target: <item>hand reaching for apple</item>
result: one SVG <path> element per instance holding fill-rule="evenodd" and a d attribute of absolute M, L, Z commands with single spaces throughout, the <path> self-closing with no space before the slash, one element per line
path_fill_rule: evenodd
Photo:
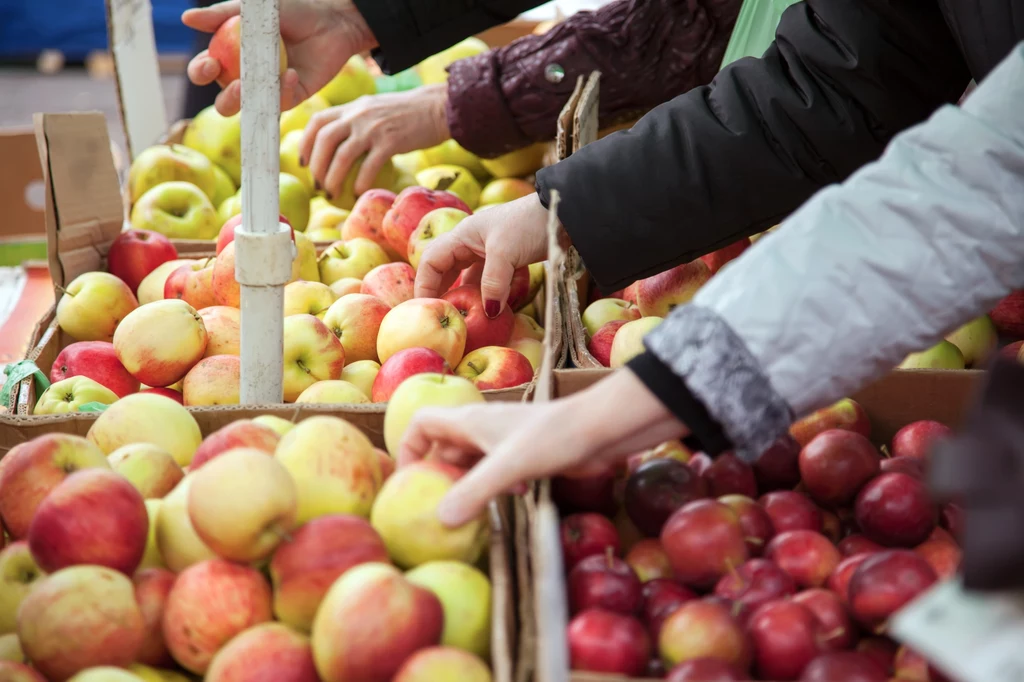
<path fill-rule="evenodd" d="M 282 109 L 290 108 L 310 97 L 330 81 L 352 56 L 376 46 L 376 40 L 365 21 L 350 0 L 280 0 L 280 32 L 287 54 L 288 69 L 282 76 L 281 89 Z M 183 14 L 182 21 L 192 29 L 214 34 L 226 21 L 240 13 L 240 0 L 227 0 L 206 8 L 190 9 Z M 209 51 L 203 51 L 190 61 L 187 75 L 196 85 L 206 85 L 218 80 L 222 70 L 221 64 L 209 55 Z M 239 111 L 241 104 L 241 81 L 233 80 L 217 95 L 216 108 L 223 115 L 233 115 Z"/>
<path fill-rule="evenodd" d="M 587 476 L 605 471 L 635 453 L 687 434 L 687 430 L 642 383 L 631 371 L 621 370 L 578 394 L 551 402 L 526 404 L 504 403 L 475 404 L 456 408 L 428 408 L 420 410 L 411 422 L 399 447 L 398 467 L 423 459 L 437 459 L 461 467 L 473 467 L 450 490 L 438 509 L 441 522 L 456 527 L 481 514 L 492 498 L 529 482 L 554 475 Z"/>

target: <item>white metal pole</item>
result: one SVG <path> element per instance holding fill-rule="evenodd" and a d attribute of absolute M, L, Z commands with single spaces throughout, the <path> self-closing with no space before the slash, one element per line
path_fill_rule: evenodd
<path fill-rule="evenodd" d="M 280 113 L 279 48 L 279 0 L 243 0 L 241 4 L 242 158 L 242 225 L 236 235 L 236 276 L 241 286 L 241 404 L 277 403 L 283 401 L 283 285 L 288 281 L 294 249 L 289 229 L 279 222 L 279 117 Z"/>

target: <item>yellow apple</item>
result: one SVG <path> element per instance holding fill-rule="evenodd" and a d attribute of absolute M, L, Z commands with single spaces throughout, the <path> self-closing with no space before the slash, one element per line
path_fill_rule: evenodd
<path fill-rule="evenodd" d="M 313 115 L 330 107 L 331 103 L 322 95 L 317 93 L 290 109 L 281 113 L 280 122 L 280 135 L 282 139 L 292 132 L 303 132 Z"/>
<path fill-rule="evenodd" d="M 440 52 L 425 59 L 415 67 L 423 83 L 428 84 L 443 83 L 447 81 L 447 67 L 458 60 L 484 53 L 490 50 L 489 46 L 478 38 L 470 37 Z"/>
<path fill-rule="evenodd" d="M 346 365 L 342 372 L 342 380 L 350 383 L 357 387 L 368 399 L 372 397 L 372 387 L 380 368 L 380 364 L 373 360 L 360 360 Z"/>
<path fill-rule="evenodd" d="M 643 338 L 663 321 L 662 317 L 645 317 L 627 322 L 619 328 L 614 337 L 610 352 L 610 367 L 617 368 L 624 366 L 628 361 L 644 352 Z"/>
<path fill-rule="evenodd" d="M 480 182 L 488 180 L 489 174 L 483 166 L 479 157 L 465 149 L 455 139 L 450 139 L 433 147 L 422 150 L 422 158 L 424 162 L 421 166 L 409 171 L 413 174 L 427 167 L 446 164 L 460 166 L 469 169 Z"/>
<path fill-rule="evenodd" d="M 415 175 L 417 183 L 432 190 L 445 190 L 459 196 L 471 209 L 479 205 L 481 190 L 480 184 L 469 170 L 460 166 L 446 164 L 426 168 Z"/>
<path fill-rule="evenodd" d="M 0 551 L 0 636 L 16 632 L 18 608 L 36 583 L 44 574 L 32 556 L 27 541 L 17 541 Z"/>
<path fill-rule="evenodd" d="M 424 373 L 411 376 L 404 380 L 393 393 L 387 405 L 383 427 L 386 448 L 391 457 L 397 457 L 399 446 L 409 424 L 417 411 L 424 407 L 452 407 L 484 402 L 484 397 L 472 382 L 462 377 L 432 373 Z"/>
<path fill-rule="evenodd" d="M 321 194 L 317 194 L 310 199 L 310 215 L 312 216 L 321 210 L 327 207 L 331 207 L 333 205 Z"/>
<path fill-rule="evenodd" d="M 137 663 L 135 663 L 128 667 L 130 672 L 138 676 L 143 682 L 192 682 L 189 678 L 178 672 L 170 670 L 159 669 Z"/>
<path fill-rule="evenodd" d="M 377 338 L 377 356 L 382 364 L 398 351 L 416 347 L 429 348 L 439 353 L 451 367 L 456 367 L 462 359 L 467 336 L 467 327 L 459 311 L 448 301 L 441 299 L 412 299 L 397 305 L 386 314 L 381 322 Z"/>
<path fill-rule="evenodd" d="M 355 100 L 362 96 L 376 94 L 376 85 L 364 59 L 359 55 L 353 55 L 339 73 L 318 92 L 331 106 L 338 106 Z"/>
<path fill-rule="evenodd" d="M 337 241 L 342 238 L 341 230 L 337 228 L 313 228 L 307 227 L 306 236 L 311 240 L 317 243 L 331 243 Z"/>
<path fill-rule="evenodd" d="M 240 355 L 240 309 L 230 306 L 217 305 L 199 309 L 198 313 L 202 320 L 207 331 L 208 341 L 203 357 L 209 357 L 217 355 Z"/>
<path fill-rule="evenodd" d="M 139 304 L 144 305 L 164 298 L 164 286 L 168 276 L 182 265 L 190 265 L 198 262 L 193 259 L 176 259 L 159 265 L 142 280 L 137 291 Z"/>
<path fill-rule="evenodd" d="M 118 396 L 111 390 L 84 375 L 79 375 L 53 383 L 41 394 L 32 412 L 37 415 L 60 414 L 65 414 L 79 411 L 82 406 L 89 403 L 99 403 L 107 406 L 118 400 Z"/>
<path fill-rule="evenodd" d="M 190 566 L 203 561 L 216 558 L 217 554 L 202 541 L 192 524 L 188 509 L 189 493 L 194 474 L 188 474 L 171 493 L 162 500 L 157 517 L 156 530 L 156 543 L 164 565 L 171 571 L 178 573 Z"/>
<path fill-rule="evenodd" d="M 491 585 L 489 579 L 478 569 L 460 561 L 432 561 L 421 565 L 406 574 L 406 578 L 412 583 L 428 589 L 436 595 L 441 602 L 445 613 L 445 626 L 440 644 L 459 648 L 485 659 L 489 659 L 491 632 Z"/>
<path fill-rule="evenodd" d="M 348 363 L 364 360 L 378 360 L 377 341 L 382 321 L 391 309 L 377 297 L 360 293 L 354 293 L 338 298 L 330 307 L 323 318 L 328 328 L 340 341 L 345 351 L 345 358 Z"/>
<path fill-rule="evenodd" d="M 83 670 L 75 675 L 67 682 L 145 682 L 140 677 L 122 668 L 110 666 L 99 666 Z"/>
<path fill-rule="evenodd" d="M 318 265 L 321 282 L 330 285 L 340 279 L 347 278 L 361 279 L 376 267 L 389 263 L 390 259 L 382 247 L 372 240 L 364 238 L 355 238 L 348 240 L 340 240 L 334 243 L 325 250 L 318 259 Z"/>
<path fill-rule="evenodd" d="M 17 663 L 24 663 L 26 659 L 22 650 L 16 633 L 11 632 L 7 634 L 0 635 L 0 662 L 5 661 Z M 16 678 L 10 682 L 18 682 Z"/>
<path fill-rule="evenodd" d="M 529 288 L 527 296 L 525 298 L 526 301 L 534 301 L 544 285 L 546 278 L 545 262 L 539 262 L 528 265 L 529 275 Z"/>
<path fill-rule="evenodd" d="M 240 404 L 241 359 L 236 355 L 217 355 L 201 359 L 188 373 L 183 380 L 182 393 L 183 401 L 186 406 L 234 405 Z"/>
<path fill-rule="evenodd" d="M 425 150 L 417 150 L 411 152 L 393 155 L 392 160 L 393 165 L 398 173 L 413 176 L 418 172 L 433 165 L 445 162 L 439 161 L 435 163 L 430 161 L 427 156 Z"/>
<path fill-rule="evenodd" d="M 284 374 L 284 398 L 286 402 L 294 402 L 303 391 L 317 381 L 339 379 L 345 362 L 344 348 L 339 340 L 320 319 L 308 314 L 291 315 L 284 319 L 284 346 L 283 350 Z"/>
<path fill-rule="evenodd" d="M 307 189 L 301 180 L 286 172 L 281 172 L 279 186 L 279 212 L 286 217 L 295 231 L 301 232 L 306 229 L 309 218 L 309 204 L 311 197 L 312 189 Z"/>
<path fill-rule="evenodd" d="M 357 294 L 361 293 L 362 284 L 362 280 L 356 278 L 346 277 L 335 281 L 330 284 L 330 288 L 335 294 L 338 299 L 349 294 Z"/>
<path fill-rule="evenodd" d="M 158 446 L 147 443 L 133 443 L 122 446 L 107 456 L 113 470 L 125 477 L 142 495 L 144 499 L 162 498 L 177 486 L 184 476 L 183 470 L 166 450 Z"/>
<path fill-rule="evenodd" d="M 539 341 L 543 341 L 545 334 L 543 327 L 533 318 L 522 313 L 515 314 L 515 321 L 511 338 L 513 341 L 517 339 L 524 338 L 534 339 Z"/>
<path fill-rule="evenodd" d="M 90 427 L 87 436 L 107 456 L 124 445 L 136 443 L 149 443 L 162 448 L 171 454 L 180 466 L 187 466 L 202 440 L 202 435 L 198 424 L 186 408 L 172 399 L 156 394 L 137 393 L 127 396 L 107 408 Z"/>
<path fill-rule="evenodd" d="M 481 163 L 488 172 L 496 178 L 519 178 L 535 172 L 543 166 L 543 159 L 547 149 L 547 143 L 536 143 L 536 144 L 511 152 L 493 159 L 482 159 Z"/>
<path fill-rule="evenodd" d="M 593 336 L 600 328 L 609 322 L 620 320 L 627 321 L 638 320 L 641 315 L 639 310 L 635 304 L 618 298 L 603 298 L 595 301 L 587 306 L 584 310 L 581 317 L 583 325 L 589 338 Z"/>
<path fill-rule="evenodd" d="M 314 282 L 299 280 L 286 285 L 284 289 L 284 316 L 300 314 L 311 314 L 323 320 L 327 311 L 336 300 L 334 292 L 326 285 L 320 282 Z"/>
<path fill-rule="evenodd" d="M 272 415 L 262 415 L 252 419 L 253 422 L 267 427 L 271 429 L 280 436 L 284 435 L 294 427 L 294 423 L 283 418 Z"/>
<path fill-rule="evenodd" d="M 492 682 L 491 672 L 486 663 L 477 656 L 462 649 L 448 646 L 438 646 L 420 649 L 406 660 L 396 675 L 392 678 L 392 682 L 433 682 L 437 680 L 459 680 L 459 682 Z"/>
<path fill-rule="evenodd" d="M 291 280 L 320 281 L 317 263 L 317 255 L 315 243 L 301 232 L 294 232 L 294 238 L 296 249 L 296 255 L 293 261 Z"/>
<path fill-rule="evenodd" d="M 204 357 L 208 341 L 208 335 L 202 318 L 192 306 L 180 299 L 167 299 L 146 304 L 128 314 L 118 326 L 113 336 L 113 342 L 118 359 L 132 375 L 148 386 L 160 387 L 169 386 L 182 379 L 195 364 Z"/>
<path fill-rule="evenodd" d="M 356 200 L 355 189 L 355 182 L 362 164 L 366 157 L 366 153 L 357 159 L 344 180 L 341 191 L 329 201 L 333 205 L 348 210 L 353 208 Z M 389 159 L 378 173 L 372 184 L 374 188 L 382 188 L 389 189 L 394 185 L 396 174 L 394 167 Z"/>
<path fill-rule="evenodd" d="M 417 268 L 423 253 L 434 239 L 454 229 L 468 214 L 460 209 L 449 207 L 445 207 L 432 210 L 424 215 L 416 228 L 410 235 L 408 243 L 408 259 L 413 268 Z"/>
<path fill-rule="evenodd" d="M 315 190 L 313 177 L 308 167 L 304 167 L 300 162 L 300 145 L 304 132 L 300 129 L 282 135 L 279 153 L 279 163 L 280 171 L 294 177 L 300 181 L 310 196 Z"/>
<path fill-rule="evenodd" d="M 500 204 L 509 202 L 535 193 L 535 188 L 533 184 L 519 178 L 498 178 L 486 184 L 481 191 L 480 204 Z"/>
<path fill-rule="evenodd" d="M 216 195 L 218 183 L 213 163 L 202 154 L 186 146 L 178 144 L 158 144 L 144 150 L 135 158 L 130 167 L 128 177 L 128 185 L 132 203 L 136 203 L 147 191 L 161 184 L 173 181 L 188 182 L 198 187 L 212 201 Z"/>
<path fill-rule="evenodd" d="M 193 184 L 181 181 L 170 181 L 154 187 L 141 196 L 131 210 L 130 222 L 133 228 L 156 231 L 172 239 L 215 239 L 219 232 L 222 222 L 218 220 L 218 212 L 207 195 Z"/>
<path fill-rule="evenodd" d="M 131 290 L 121 279 L 108 273 L 95 271 L 84 273 L 75 278 L 65 289 L 56 307 L 56 320 L 63 331 L 78 341 L 111 341 L 117 327 L 126 316 L 138 307 L 138 302 Z"/>
<path fill-rule="evenodd" d="M 162 499 L 147 499 L 145 502 L 149 523 L 149 528 L 146 547 L 142 560 L 135 572 L 140 572 L 147 569 L 154 568 L 167 568 L 164 564 L 157 541 L 157 526 L 158 516 L 164 500 Z"/>
<path fill-rule="evenodd" d="M 297 522 L 302 523 L 330 514 L 352 514 L 367 518 L 381 482 L 382 475 L 377 455 L 370 440 L 357 427 L 342 419 L 330 416 L 313 416 L 304 420 L 283 436 L 275 452 L 275 457 L 291 474 L 297 487 L 299 504 Z"/>
<path fill-rule="evenodd" d="M 221 116 L 212 105 L 197 113 L 184 132 L 182 144 L 200 152 L 211 161 L 226 171 L 236 186 L 241 184 L 241 134 L 240 113 L 226 118 Z"/>
<path fill-rule="evenodd" d="M 225 201 L 236 193 L 238 189 L 231 178 L 226 171 L 216 165 L 213 165 L 214 172 L 216 179 L 216 185 L 214 195 L 210 197 L 214 207 L 218 207 Z"/>
<path fill-rule="evenodd" d="M 349 215 L 350 211 L 328 204 L 326 207 L 316 210 L 311 216 L 307 229 L 307 233 L 314 230 L 321 231 L 334 230 L 340 234 L 342 226 Z M 340 236 L 332 240 L 340 239 Z"/>
<path fill-rule="evenodd" d="M 240 215 L 242 211 L 242 207 L 241 190 L 239 189 L 236 193 L 226 199 L 216 207 L 217 222 L 221 227 L 225 223 L 232 217 L 236 215 Z"/>
<path fill-rule="evenodd" d="M 535 373 L 539 369 L 542 363 L 543 355 L 543 343 L 533 338 L 523 337 L 509 341 L 508 347 L 520 353 L 526 357 Z"/>
<path fill-rule="evenodd" d="M 295 401 L 297 403 L 314 403 L 345 404 L 349 403 L 356 404 L 370 402 L 369 398 L 356 386 L 344 380 L 329 380 L 316 382 L 303 391 Z"/>

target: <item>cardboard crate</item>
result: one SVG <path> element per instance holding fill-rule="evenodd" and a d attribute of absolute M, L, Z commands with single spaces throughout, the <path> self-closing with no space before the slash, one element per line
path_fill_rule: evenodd
<path fill-rule="evenodd" d="M 0 223 L 0 266 L 11 267 L 20 265 L 24 262 L 45 260 L 46 256 L 44 213 L 45 196 L 42 174 L 35 147 L 34 132 L 30 126 L 0 129 L 0 189 L 3 193 L 4 218 Z"/>
<path fill-rule="evenodd" d="M 513 520 L 517 515 L 514 508 L 522 503 L 515 499 L 506 497 L 493 502 L 489 509 L 491 536 L 488 555 L 488 570 L 492 586 L 492 603 L 491 666 L 495 682 L 512 682 L 517 642 L 517 625 L 514 605 L 518 600 L 515 569 L 515 557 L 526 545 L 516 545 Z M 274 415 L 296 423 L 314 415 L 328 415 L 343 418 L 362 430 L 377 447 L 383 448 L 383 415 L 379 410 L 359 407 L 345 409 L 310 405 L 287 407 L 277 406 L 244 406 L 192 408 L 190 412 L 196 418 L 204 437 L 234 421 L 264 415 Z M 48 433 L 65 433 L 84 436 L 99 415 L 94 412 L 23 419 L 0 414 L 0 459 L 14 446 Z"/>
<path fill-rule="evenodd" d="M 565 632 L 569 620 L 565 578 L 559 533 L 560 516 L 551 496 L 550 480 L 538 484 L 536 500 L 528 499 L 524 509 L 528 529 L 529 582 L 522 582 L 523 600 L 532 602 L 535 613 L 534 627 L 537 642 L 543 645 L 536 648 L 536 682 L 640 682 L 640 678 L 570 671 Z M 888 443 L 900 428 L 913 421 L 926 419 L 940 421 L 956 429 L 960 426 L 981 385 L 983 373 L 977 370 L 959 371 L 914 370 L 893 372 L 867 386 L 852 396 L 867 412 L 871 421 L 873 442 L 880 445 Z M 614 370 L 602 369 L 556 370 L 550 378 L 540 377 L 534 400 L 541 401 L 568 396 L 583 390 L 611 374 Z"/>

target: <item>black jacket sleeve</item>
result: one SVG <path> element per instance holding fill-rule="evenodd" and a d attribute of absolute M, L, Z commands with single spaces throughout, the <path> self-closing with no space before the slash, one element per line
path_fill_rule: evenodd
<path fill-rule="evenodd" d="M 544 205 L 552 188 L 561 194 L 559 216 L 598 285 L 609 292 L 775 225 L 821 187 L 844 179 L 861 165 L 878 157 L 892 136 L 927 117 L 941 104 L 957 101 L 971 77 L 936 2 L 891 0 L 809 0 L 792 6 L 784 13 L 773 44 L 761 59 L 742 59 L 724 68 L 710 85 L 695 89 L 651 111 L 630 130 L 616 133 L 581 149 L 565 161 L 537 172 L 537 188 Z"/>
<path fill-rule="evenodd" d="M 468 37 L 516 18 L 520 14 L 541 4 L 545 0 L 354 0 L 354 4 L 369 26 L 379 45 L 371 54 L 384 73 L 391 74 L 407 69 L 425 58 L 443 50 Z"/>

